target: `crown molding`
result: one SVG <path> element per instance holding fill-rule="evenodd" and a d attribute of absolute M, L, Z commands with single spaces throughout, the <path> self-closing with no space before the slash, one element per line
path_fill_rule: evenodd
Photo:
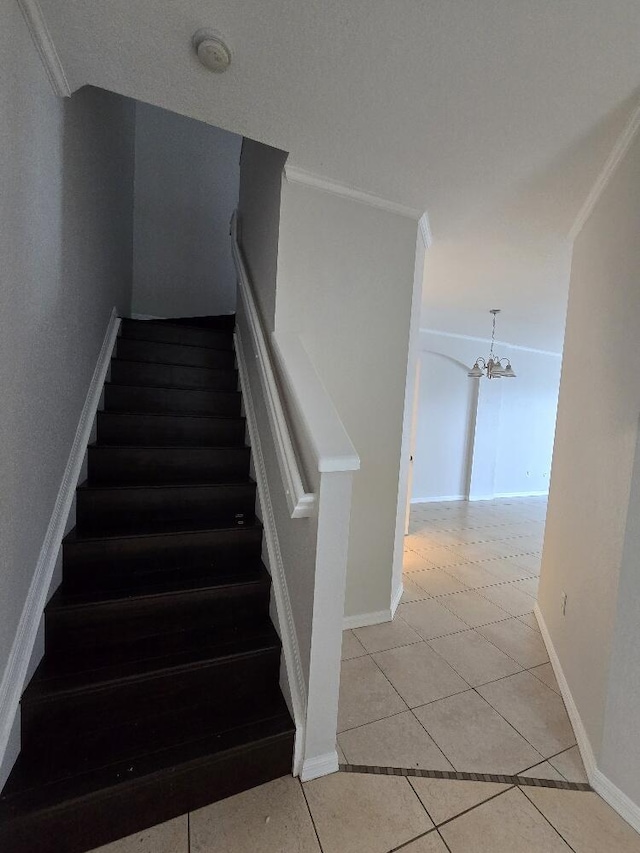
<path fill-rule="evenodd" d="M 431 334 L 443 337 L 469 341 L 486 344 L 491 344 L 491 339 L 487 338 L 448 332 L 430 328 L 420 327 L 420 333 Z M 563 352 L 550 351 L 518 345 L 504 341 L 499 340 L 495 340 L 493 344 L 516 350 L 560 358 Z"/>
<path fill-rule="evenodd" d="M 38 0 L 18 0 L 19 5 L 47 75 L 54 94 L 61 97 L 70 97 L 72 92 L 61 61 L 48 28 Z"/>
<path fill-rule="evenodd" d="M 298 167 L 286 164 L 284 171 L 287 181 L 320 190 L 330 194 L 349 199 L 363 204 L 418 221 L 424 213 L 420 210 L 411 208 L 341 183 L 336 182 L 319 175 L 312 173 Z"/>
<path fill-rule="evenodd" d="M 431 247 L 433 241 L 429 218 L 428 213 L 425 211 L 419 219 L 419 229 L 425 248 L 428 249 Z"/>
<path fill-rule="evenodd" d="M 587 221 L 600 197 L 608 185 L 617 168 L 629 149 L 640 127 L 640 102 L 631 115 L 626 125 L 616 141 L 600 172 L 586 198 L 569 232 L 569 240 L 574 241 Z"/>

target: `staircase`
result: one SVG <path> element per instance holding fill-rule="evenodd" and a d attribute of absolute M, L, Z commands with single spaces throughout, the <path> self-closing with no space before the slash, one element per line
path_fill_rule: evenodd
<path fill-rule="evenodd" d="M 168 321 L 123 320 L 97 424 L 97 441 L 88 448 L 88 479 L 77 488 L 76 526 L 63 541 L 63 581 L 45 610 L 45 656 L 24 693 L 21 704 L 22 752 L 0 798 L 0 849 L 5 853 L 79 853 L 291 772 L 294 728 L 279 688 L 281 644 L 269 618 L 270 578 L 261 561 L 262 528 L 255 516 L 256 483 L 249 477 L 250 451 L 246 444 L 233 345 L 233 317 Z"/>

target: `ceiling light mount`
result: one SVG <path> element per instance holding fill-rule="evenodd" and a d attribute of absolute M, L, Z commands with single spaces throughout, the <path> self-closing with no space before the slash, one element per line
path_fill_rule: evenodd
<path fill-rule="evenodd" d="M 497 378 L 514 378 L 516 375 L 508 358 L 499 358 L 494 353 L 496 318 L 501 309 L 490 309 L 490 313 L 493 317 L 492 324 L 492 333 L 490 350 L 488 358 L 479 357 L 475 362 L 473 368 L 466 374 L 471 378 L 481 378 L 486 375 L 488 379 Z"/>
<path fill-rule="evenodd" d="M 228 69 L 231 63 L 231 52 L 220 33 L 214 30 L 208 29 L 200 29 L 192 36 L 192 45 L 201 64 L 209 70 L 215 73 L 223 73 Z"/>

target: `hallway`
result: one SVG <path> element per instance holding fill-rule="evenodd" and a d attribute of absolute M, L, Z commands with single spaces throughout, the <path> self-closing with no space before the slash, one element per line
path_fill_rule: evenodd
<path fill-rule="evenodd" d="M 412 507 L 410 533 L 405 539 L 404 596 L 393 622 L 344 632 L 338 737 L 342 760 L 349 764 L 526 776 L 574 783 L 587 781 L 570 723 L 533 612 L 539 574 L 547 498 L 522 498 L 473 503 L 461 502 L 419 504 Z"/>

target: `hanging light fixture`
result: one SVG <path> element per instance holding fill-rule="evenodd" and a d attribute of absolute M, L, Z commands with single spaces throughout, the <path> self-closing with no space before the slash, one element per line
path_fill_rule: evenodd
<path fill-rule="evenodd" d="M 487 378 L 512 378 L 516 376 L 514 371 L 508 358 L 498 358 L 494 353 L 496 319 L 496 315 L 500 313 L 500 309 L 491 309 L 490 312 L 493 316 L 491 344 L 488 359 L 481 357 L 476 360 L 474 365 L 467 375 L 472 378 L 481 378 L 486 375 Z"/>

